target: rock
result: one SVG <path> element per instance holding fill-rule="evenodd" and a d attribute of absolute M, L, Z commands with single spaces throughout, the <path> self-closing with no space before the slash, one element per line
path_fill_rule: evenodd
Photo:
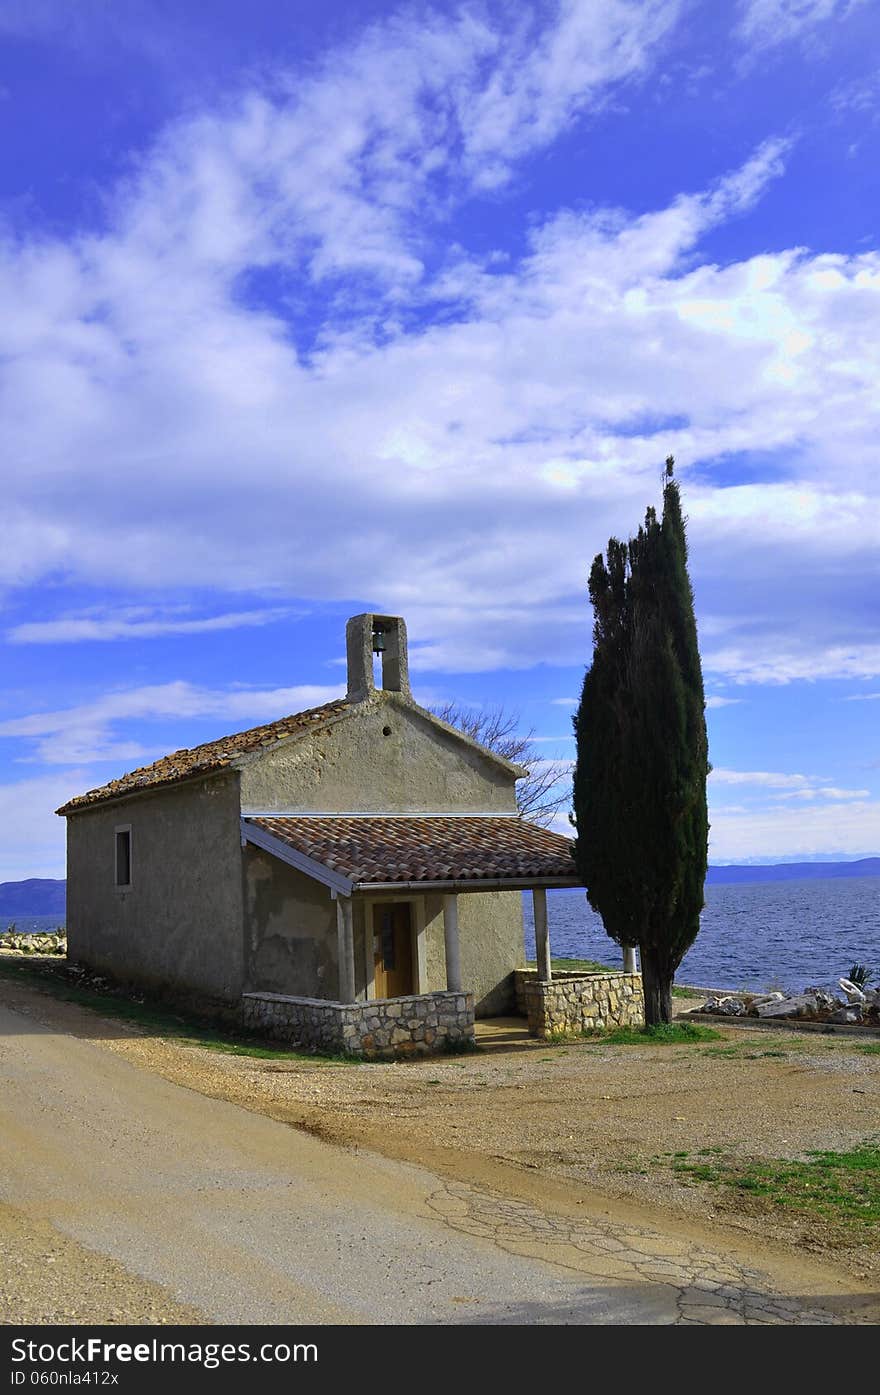
<path fill-rule="evenodd" d="M 733 997 L 726 997 L 722 998 L 711 998 L 702 1006 L 701 1011 L 720 1015 L 740 1016 L 746 1013 L 745 1005 L 741 999 Z"/>
<path fill-rule="evenodd" d="M 793 996 L 782 1000 L 763 1003 L 757 1007 L 757 1015 L 761 1018 L 777 1018 L 781 1019 L 813 1015 L 817 1010 L 817 999 L 812 993 Z"/>
<path fill-rule="evenodd" d="M 782 1001 L 785 996 L 781 991 L 773 991 L 762 995 L 755 995 L 750 997 L 750 1007 L 753 1009 L 761 1004 Z M 805 990 L 809 992 L 813 990 Z"/>
<path fill-rule="evenodd" d="M 860 1005 L 864 1003 L 866 999 L 865 995 L 859 987 L 851 981 L 844 978 L 839 978 L 838 983 L 846 996 L 850 1004 L 856 1004 Z"/>
<path fill-rule="evenodd" d="M 834 1011 L 827 1019 L 828 1023 L 854 1025 L 860 1023 L 862 1019 L 862 1014 L 856 1007 L 841 1007 Z"/>
<path fill-rule="evenodd" d="M 814 995 L 817 1001 L 817 1005 L 820 1011 L 828 1011 L 836 1009 L 838 1007 L 843 1006 L 837 998 L 831 993 L 820 988 L 807 990 Z"/>

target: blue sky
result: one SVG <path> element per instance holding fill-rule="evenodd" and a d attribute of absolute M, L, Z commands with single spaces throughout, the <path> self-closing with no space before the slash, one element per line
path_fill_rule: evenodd
<path fill-rule="evenodd" d="M 571 760 L 571 714 L 590 655 L 589 563 L 611 533 L 628 535 L 660 495 L 663 458 L 674 452 L 685 501 L 709 711 L 713 861 L 880 854 L 880 629 L 878 541 L 880 98 L 877 0 L 577 0 L 545 4 L 235 3 L 231 0 L 0 0 L 0 268 L 4 501 L 0 580 L 0 879 L 63 875 L 63 825 L 51 811 L 67 797 L 160 755 L 337 695 L 346 616 L 368 608 L 407 617 L 416 697 L 512 707 L 550 761 Z"/>

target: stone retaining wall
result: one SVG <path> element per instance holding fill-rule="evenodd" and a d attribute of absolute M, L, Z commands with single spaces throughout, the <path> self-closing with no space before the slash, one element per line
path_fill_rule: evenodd
<path fill-rule="evenodd" d="M 526 988 L 526 983 L 538 981 L 538 972 L 535 965 L 516 969 L 514 973 L 514 990 L 517 1016 L 527 1017 Z M 587 977 L 595 977 L 595 974 L 588 974 L 581 970 L 557 970 L 553 968 L 553 984 L 572 981 L 582 982 Z"/>
<path fill-rule="evenodd" d="M 453 1047 L 466 1047 L 474 1044 L 474 999 L 471 993 L 440 992 L 348 1004 L 309 998 L 266 993 L 247 993 L 242 998 L 242 1015 L 245 1028 L 282 1041 L 333 1054 L 346 1054 L 370 1059 L 432 1054 Z"/>
<path fill-rule="evenodd" d="M 530 1033 L 544 1039 L 564 1035 L 577 1035 L 590 1030 L 622 1026 L 640 1027 L 644 1025 L 644 999 L 641 976 L 637 974 L 611 973 L 579 974 L 571 971 L 561 974 L 548 983 L 539 980 L 535 970 L 518 970 L 516 974 L 517 986 L 517 1001 L 523 1001 Z"/>

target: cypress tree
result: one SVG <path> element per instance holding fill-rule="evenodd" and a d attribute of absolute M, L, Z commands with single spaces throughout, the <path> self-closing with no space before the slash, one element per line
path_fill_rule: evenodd
<path fill-rule="evenodd" d="M 607 934 L 623 946 L 639 945 L 648 1025 L 671 1019 L 671 990 L 676 969 L 698 933 L 707 861 L 708 830 L 706 781 L 709 769 L 703 686 L 692 593 L 687 566 L 687 542 L 679 492 L 668 457 L 661 522 L 651 508 L 637 534 L 625 544 L 612 537 L 605 558 L 597 556 L 590 571 L 589 592 L 594 611 L 594 652 L 574 722 L 578 748 L 574 778 L 575 857 L 592 907 L 601 915 Z"/>

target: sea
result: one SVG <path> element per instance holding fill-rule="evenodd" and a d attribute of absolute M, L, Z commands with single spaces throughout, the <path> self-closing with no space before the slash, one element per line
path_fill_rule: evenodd
<path fill-rule="evenodd" d="M 734 990 L 781 990 L 795 993 L 809 986 L 835 986 L 841 976 L 848 977 L 854 963 L 865 964 L 880 976 L 880 876 L 838 879 L 707 885 L 700 933 L 675 974 L 678 984 Z M 622 963 L 622 951 L 605 933 L 600 917 L 591 910 L 583 890 L 548 891 L 548 921 L 552 957 L 584 958 L 610 964 Z M 535 958 L 531 895 L 524 894 L 527 957 Z"/>
<path fill-rule="evenodd" d="M 711 885 L 706 887 L 706 902 L 697 939 L 684 958 L 675 978 L 678 983 L 733 990 L 768 990 L 799 991 L 808 986 L 833 986 L 859 962 L 880 973 L 880 876 L 797 881 Z M 582 890 L 548 891 L 548 916 L 552 956 L 560 958 L 584 958 L 610 964 L 621 963 L 622 950 L 605 934 L 600 917 L 592 911 Z M 48 932 L 57 929 L 63 918 L 57 916 L 16 918 L 18 932 Z M 527 957 L 535 958 L 531 895 L 523 896 Z"/>

